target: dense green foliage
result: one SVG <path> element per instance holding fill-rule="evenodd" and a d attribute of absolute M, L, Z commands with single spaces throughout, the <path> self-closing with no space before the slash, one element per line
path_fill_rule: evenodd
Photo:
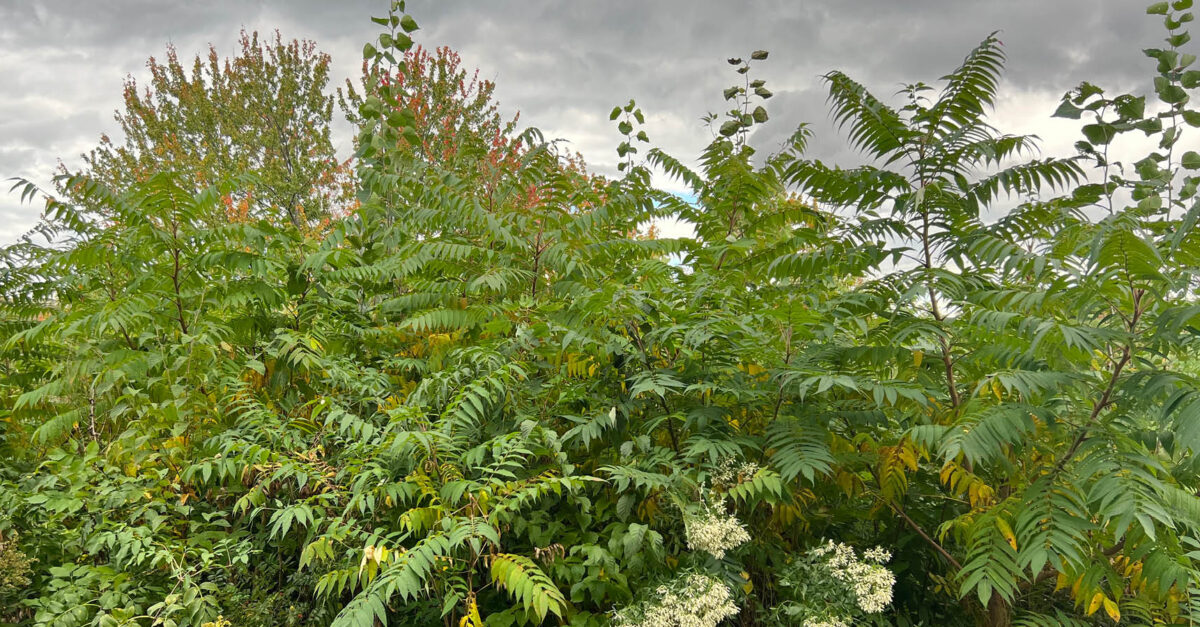
<path fill-rule="evenodd" d="M 347 176 L 327 152 L 331 97 L 323 95 L 326 61 L 304 45 L 248 46 L 230 70 L 198 62 L 191 84 L 175 59 L 155 70 L 157 105 L 127 92 L 126 147 L 104 142 L 83 173 L 59 176 L 60 199 L 18 181 L 23 196 L 46 198 L 46 218 L 34 234 L 0 252 L 0 621 L 27 625 L 659 625 L 681 611 L 708 612 L 693 624 L 825 624 L 934 625 L 1193 624 L 1200 619 L 1199 388 L 1196 384 L 1199 155 L 1183 142 L 1200 113 L 1188 106 L 1200 80 L 1186 47 L 1191 0 L 1150 6 L 1166 22 L 1168 47 L 1146 51 L 1156 64 L 1153 96 L 1113 95 L 1086 83 L 1066 95 L 1056 115 L 1085 121 L 1076 157 L 1034 159 L 1035 138 L 1005 134 L 987 123 L 1005 57 L 989 36 L 936 88 L 917 82 L 892 107 L 839 71 L 825 75 L 834 118 L 873 165 L 844 169 L 806 158 L 803 127 L 778 153 L 762 156 L 747 142 L 773 94 L 751 73 L 767 52 L 729 60 L 740 81 L 724 92 L 731 110 L 708 118 L 715 134 L 694 165 L 652 147 L 635 102 L 613 109 L 622 177 L 600 178 L 533 129 L 520 133 L 491 103 L 492 84 L 472 78 L 452 52 L 414 47 L 416 23 L 397 2 L 365 52 L 364 81 L 340 98 L 359 131 L 354 169 L 360 204 L 340 218 L 323 188 Z M 304 167 L 283 144 L 258 142 L 239 117 L 277 99 L 311 107 Z M 1154 139 L 1154 150 L 1130 164 L 1112 161 L 1108 149 L 1126 133 Z M 646 227 L 668 217 L 690 223 L 694 237 L 658 239 Z M 208 128 L 226 137 L 199 151 L 155 139 L 189 137 Z M 672 195 L 650 184 L 654 168 L 690 190 Z"/>

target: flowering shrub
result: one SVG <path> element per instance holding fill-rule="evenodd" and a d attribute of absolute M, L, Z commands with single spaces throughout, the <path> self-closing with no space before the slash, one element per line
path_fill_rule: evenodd
<path fill-rule="evenodd" d="M 800 624 L 806 627 L 844 627 L 854 623 L 854 619 L 864 615 L 880 613 L 892 602 L 895 575 L 883 565 L 891 559 L 891 552 L 879 547 L 864 551 L 861 560 L 853 548 L 845 544 L 829 541 L 823 545 L 813 549 L 783 572 L 779 580 L 781 596 L 787 600 L 775 608 L 778 621 L 787 624 Z"/>
<path fill-rule="evenodd" d="M 750 536 L 735 516 L 726 513 L 723 506 L 704 505 L 701 514 L 689 518 L 686 523 L 687 544 L 690 550 L 707 552 L 718 559 L 724 558 L 726 552 L 741 545 L 750 540 Z"/>
<path fill-rule="evenodd" d="M 737 614 L 739 608 L 733 603 L 730 587 L 716 578 L 705 574 L 691 573 L 679 577 L 656 588 L 654 598 L 626 607 L 614 616 L 613 624 L 622 627 L 714 627 L 724 620 Z"/>
<path fill-rule="evenodd" d="M 761 469 L 759 465 L 752 462 L 742 462 L 732 457 L 726 457 L 713 472 L 711 478 L 714 489 L 728 488 L 753 478 Z"/>
<path fill-rule="evenodd" d="M 760 128 L 771 92 L 748 73 L 767 51 L 730 59 L 738 81 L 723 92 L 730 110 L 706 116 L 715 141 L 680 159 L 652 146 L 635 102 L 613 109 L 620 177 L 593 175 L 534 128 L 522 133 L 450 50 L 415 46 L 416 21 L 394 0 L 377 37 L 364 45 L 364 90 L 344 97 L 356 130 L 352 172 L 334 169 L 326 58 L 283 46 L 279 71 L 256 53 L 242 66 L 168 64 L 149 97 L 129 92 L 130 151 L 86 159 L 89 172 L 58 178 L 59 200 L 22 181 L 12 191 L 44 205 L 44 222 L 0 256 L 0 531 L 21 533 L 19 545 L 0 540 L 0 625 L 17 612 L 21 627 L 176 624 L 180 627 L 479 625 L 603 627 L 617 603 L 622 626 L 718 625 L 1055 624 L 1200 624 L 1200 562 L 1195 553 L 1200 407 L 1196 328 L 1200 250 L 1196 203 L 1200 156 L 1181 132 L 1200 123 L 1196 55 L 1183 51 L 1192 0 L 1156 1 L 1149 9 L 1173 31 L 1156 58 L 1150 99 L 1083 84 L 1060 103 L 1057 116 L 1086 120 L 1078 158 L 1030 158 L 1035 138 L 1004 133 L 988 124 L 1005 52 L 990 35 L 938 86 L 912 82 L 892 106 L 840 71 L 824 74 L 833 117 L 865 159 L 841 166 L 804 157 L 809 131 L 800 125 L 773 154 L 760 153 Z M 910 590 L 894 595 L 886 550 L 861 553 L 812 535 L 825 528 L 852 538 L 893 537 Z M 1110 161 L 1107 147 L 1122 133 L 1160 138 L 1142 160 Z M 682 237 L 651 238 L 648 223 L 689 225 Z"/>
<path fill-rule="evenodd" d="M 7 539 L 0 532 L 0 622 L 4 621 L 9 610 L 14 609 L 6 602 L 14 599 L 23 592 L 30 583 L 31 565 L 32 561 L 17 547 L 15 536 Z"/>
<path fill-rule="evenodd" d="M 839 618 L 831 617 L 832 618 L 818 619 L 806 619 L 804 623 L 804 627 L 850 627 L 849 623 L 846 622 Z"/>

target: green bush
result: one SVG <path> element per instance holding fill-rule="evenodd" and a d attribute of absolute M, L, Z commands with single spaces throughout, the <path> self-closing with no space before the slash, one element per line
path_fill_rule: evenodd
<path fill-rule="evenodd" d="M 277 170 L 198 173 L 192 156 L 143 159 L 134 143 L 119 154 L 143 170 L 125 179 L 108 169 L 59 176 L 55 196 L 18 182 L 20 194 L 47 202 L 39 234 L 0 250 L 0 537 L 22 541 L 1 573 L 9 620 L 32 625 L 375 625 L 838 624 L 952 625 L 1179 624 L 1198 620 L 1200 394 L 1196 367 L 1199 157 L 1181 141 L 1200 118 L 1188 103 L 1199 82 L 1187 46 L 1190 0 L 1150 6 L 1167 23 L 1169 47 L 1146 51 L 1156 64 L 1153 96 L 1113 95 L 1086 83 L 1066 95 L 1056 115 L 1085 121 L 1075 157 L 1031 159 L 1035 138 L 1005 134 L 988 123 L 1004 60 L 1000 41 L 989 36 L 935 87 L 916 82 L 892 106 L 840 71 L 825 75 L 834 117 L 872 164 L 847 169 L 806 158 L 803 126 L 777 153 L 761 155 L 748 140 L 768 119 L 769 89 L 752 74 L 767 52 L 729 60 L 738 82 L 723 92 L 731 110 L 707 118 L 715 137 L 692 166 L 653 147 L 636 102 L 613 108 L 621 176 L 601 178 L 558 145 L 499 116 L 488 81 L 474 81 L 453 52 L 415 46 L 417 24 L 397 2 L 368 46 L 363 83 L 340 99 L 358 130 L 353 170 L 358 202 L 341 208 L 336 163 L 298 192 L 320 216 L 256 192 Z M 1143 159 L 1119 165 L 1107 148 L 1129 133 L 1158 142 Z M 658 219 L 685 220 L 694 235 L 662 239 L 645 227 Z M 880 546 L 867 562 L 831 562 L 847 547 Z M 210 114 L 225 94 L 188 95 L 187 106 Z M 688 190 L 674 195 L 650 183 L 657 170 Z M 1017 205 L 998 220 L 984 219 L 1003 196 Z M 296 73 L 320 59 L 309 52 L 287 61 Z"/>

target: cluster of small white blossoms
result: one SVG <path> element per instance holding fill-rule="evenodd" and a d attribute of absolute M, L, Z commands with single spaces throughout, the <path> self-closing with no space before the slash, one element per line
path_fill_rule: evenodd
<path fill-rule="evenodd" d="M 850 627 L 850 624 L 841 618 L 835 617 L 828 617 L 820 619 L 806 619 L 803 624 L 803 627 Z"/>
<path fill-rule="evenodd" d="M 682 585 L 660 586 L 656 591 L 658 597 L 655 603 L 641 606 L 638 619 L 634 619 L 618 614 L 614 619 L 614 624 L 624 627 L 714 627 L 724 620 L 738 614 L 738 607 L 733 603 L 730 589 L 718 579 L 703 574 L 692 574 L 687 576 Z"/>
<path fill-rule="evenodd" d="M 749 541 L 750 537 L 736 517 L 726 513 L 723 508 L 712 509 L 706 506 L 700 515 L 689 518 L 686 522 L 686 535 L 689 549 L 706 552 L 721 560 L 728 551 Z"/>
<path fill-rule="evenodd" d="M 714 485 L 734 486 L 749 478 L 751 478 L 760 471 L 760 466 L 752 462 L 746 462 L 738 463 L 733 457 L 727 457 L 721 461 L 720 465 L 712 472 L 712 481 Z"/>
<path fill-rule="evenodd" d="M 879 547 L 865 551 L 863 555 L 865 561 L 858 561 L 854 549 L 844 544 L 831 542 L 813 551 L 819 556 L 829 555 L 826 564 L 834 578 L 852 587 L 859 608 L 867 614 L 880 612 L 890 604 L 893 598 L 894 574 L 882 565 L 891 559 L 891 553 Z"/>
<path fill-rule="evenodd" d="M 891 552 L 878 546 L 863 552 L 863 558 L 867 561 L 882 565 L 891 560 L 892 556 Z"/>

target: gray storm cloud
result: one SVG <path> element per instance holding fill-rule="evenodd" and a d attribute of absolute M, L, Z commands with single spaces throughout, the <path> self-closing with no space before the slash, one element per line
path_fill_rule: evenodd
<path fill-rule="evenodd" d="M 614 171 L 617 136 L 607 119 L 608 109 L 633 97 L 648 115 L 646 130 L 657 145 L 688 159 L 712 137 L 699 117 L 725 109 L 719 91 L 735 79 L 723 59 L 766 48 L 772 55 L 756 72 L 777 95 L 768 103 L 773 119 L 753 140 L 769 150 L 802 122 L 811 122 L 816 134 L 810 152 L 825 160 L 854 161 L 828 120 L 819 75 L 836 67 L 858 78 L 883 97 L 907 82 L 936 82 L 988 33 L 999 30 L 1010 60 L 994 120 L 1002 130 L 1040 134 L 1047 154 L 1064 154 L 1076 139 L 1076 124 L 1049 119 L 1060 95 L 1084 79 L 1117 90 L 1144 89 L 1150 66 L 1139 50 L 1159 44 L 1161 25 L 1130 0 L 927 0 L 698 2 L 694 0 L 593 2 L 410 0 L 408 8 L 421 25 L 418 43 L 456 48 L 484 77 L 495 79 L 502 106 L 552 137 L 567 139 L 600 172 Z M 385 12 L 384 1 L 339 2 L 282 0 L 187 2 L 180 0 L 112 0 L 87 2 L 0 0 L 0 178 L 19 176 L 46 183 L 60 160 L 71 168 L 104 132 L 115 132 L 112 113 L 120 104 L 122 78 L 145 76 L 145 61 L 173 44 L 184 57 L 204 52 L 211 42 L 223 54 L 233 53 L 239 29 L 280 30 L 285 37 L 314 39 L 334 60 L 336 77 L 357 75 L 361 44 L 375 34 L 368 16 Z M 0 194 L 0 244 L 11 242 L 37 220 L 38 207 L 21 206 L 14 194 Z M 338 132 L 340 150 L 349 152 L 349 132 Z"/>

